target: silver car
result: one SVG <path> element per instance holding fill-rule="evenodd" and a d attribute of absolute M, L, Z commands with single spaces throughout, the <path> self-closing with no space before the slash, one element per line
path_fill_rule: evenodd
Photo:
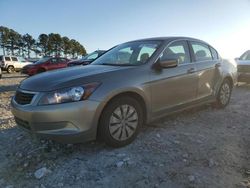
<path fill-rule="evenodd" d="M 17 90 L 11 102 L 12 110 L 17 124 L 22 128 L 38 135 L 63 142 L 70 143 L 87 141 L 100 138 L 108 145 L 118 147 L 131 143 L 137 135 L 141 126 L 161 118 L 167 114 L 181 110 L 185 108 L 206 103 L 215 103 L 220 107 L 224 107 L 229 103 L 232 89 L 236 80 L 236 67 L 220 58 L 216 50 L 208 44 L 200 40 L 182 37 L 166 37 L 162 38 L 154 38 L 132 41 L 116 46 L 88 66 L 67 68 L 34 76 L 23 81 Z"/>
<path fill-rule="evenodd" d="M 250 83 L 250 50 L 246 51 L 246 52 L 242 54 L 240 58 L 236 58 L 237 65 L 238 77 L 238 82 L 243 82 Z"/>

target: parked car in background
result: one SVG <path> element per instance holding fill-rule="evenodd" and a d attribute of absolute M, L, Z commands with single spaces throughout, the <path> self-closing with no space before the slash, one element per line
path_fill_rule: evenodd
<path fill-rule="evenodd" d="M 142 125 L 156 120 L 170 113 L 190 107 L 206 103 L 213 103 L 222 108 L 228 105 L 237 74 L 236 66 L 225 60 L 221 59 L 216 50 L 208 44 L 200 40 L 182 37 L 163 37 L 138 40 L 125 43 L 115 47 L 86 67 L 78 67 L 45 73 L 24 80 L 18 88 L 11 104 L 16 123 L 22 128 L 41 136 L 65 142 L 80 142 L 100 138 L 110 146 L 119 147 L 131 143 L 136 137 Z"/>
<path fill-rule="evenodd" d="M 69 59 L 65 58 L 57 57 L 47 57 L 40 59 L 41 60 L 35 62 L 35 63 L 28 65 L 24 67 L 23 68 L 21 72 L 24 74 L 28 74 L 29 76 L 44 72 L 57 69 L 63 68 L 67 67 L 67 63 L 69 62 Z"/>
<path fill-rule="evenodd" d="M 101 50 L 97 50 L 89 54 L 81 59 L 75 60 L 70 61 L 68 64 L 68 66 L 69 66 L 72 67 L 70 66 L 83 65 L 87 65 L 89 64 L 99 57 L 107 51 Z"/>
<path fill-rule="evenodd" d="M 26 58 L 26 60 L 33 63 L 41 59 L 39 58 Z"/>
<path fill-rule="evenodd" d="M 247 51 L 240 56 L 240 58 L 236 58 L 237 65 L 238 77 L 238 82 L 243 82 L 250 83 L 250 50 Z"/>
<path fill-rule="evenodd" d="M 21 57 L 11 56 L 2 56 L 4 55 L 0 56 L 0 65 L 2 70 L 6 70 L 9 73 L 11 73 L 15 71 L 19 71 L 25 66 L 30 64 L 32 63 L 28 61 Z"/>

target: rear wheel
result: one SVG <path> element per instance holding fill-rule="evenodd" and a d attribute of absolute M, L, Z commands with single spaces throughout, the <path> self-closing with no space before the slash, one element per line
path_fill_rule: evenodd
<path fill-rule="evenodd" d="M 8 74 L 9 73 L 13 73 L 15 70 L 16 69 L 12 66 L 9 66 L 7 69 Z"/>
<path fill-rule="evenodd" d="M 228 105 L 228 104 L 230 101 L 232 89 L 232 85 L 230 81 L 227 79 L 225 79 L 222 84 L 217 95 L 217 102 L 216 100 L 217 107 L 222 108 L 223 108 Z"/>
<path fill-rule="evenodd" d="M 101 116 L 99 124 L 98 132 L 98 136 L 108 145 L 114 147 L 119 147 L 124 146 L 132 142 L 136 137 L 143 122 L 143 112 L 140 103 L 136 100 L 130 97 L 120 97 L 112 100 L 104 110 Z"/>

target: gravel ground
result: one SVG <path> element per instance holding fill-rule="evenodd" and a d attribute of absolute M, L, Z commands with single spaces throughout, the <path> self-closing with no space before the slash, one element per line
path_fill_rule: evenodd
<path fill-rule="evenodd" d="M 139 187 L 202 188 L 210 187 L 233 188 L 250 187 L 250 122 L 250 85 L 242 85 L 234 89 L 230 105 L 226 108 L 221 110 L 215 109 L 208 105 L 182 112 L 165 118 L 142 129 L 137 139 L 131 144 L 125 147 L 117 149 L 110 148 L 101 143 L 93 142 L 83 144 L 65 145 L 49 141 L 41 140 L 17 128 L 10 110 L 10 99 L 20 81 L 25 78 L 17 73 L 12 75 L 4 74 L 0 84 L 0 182 L 0 187 L 70 187 Z"/>

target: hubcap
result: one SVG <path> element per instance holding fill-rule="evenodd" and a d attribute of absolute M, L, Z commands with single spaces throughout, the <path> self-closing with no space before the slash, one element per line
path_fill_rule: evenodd
<path fill-rule="evenodd" d="M 229 100 L 230 96 L 230 86 L 226 83 L 224 83 L 221 88 L 220 95 L 220 100 L 223 105 L 227 104 Z"/>
<path fill-rule="evenodd" d="M 135 132 L 138 125 L 138 114 L 136 110 L 133 106 L 127 105 L 121 105 L 114 110 L 110 118 L 109 129 L 111 136 L 115 139 L 119 141 L 123 141 L 129 139 Z"/>

